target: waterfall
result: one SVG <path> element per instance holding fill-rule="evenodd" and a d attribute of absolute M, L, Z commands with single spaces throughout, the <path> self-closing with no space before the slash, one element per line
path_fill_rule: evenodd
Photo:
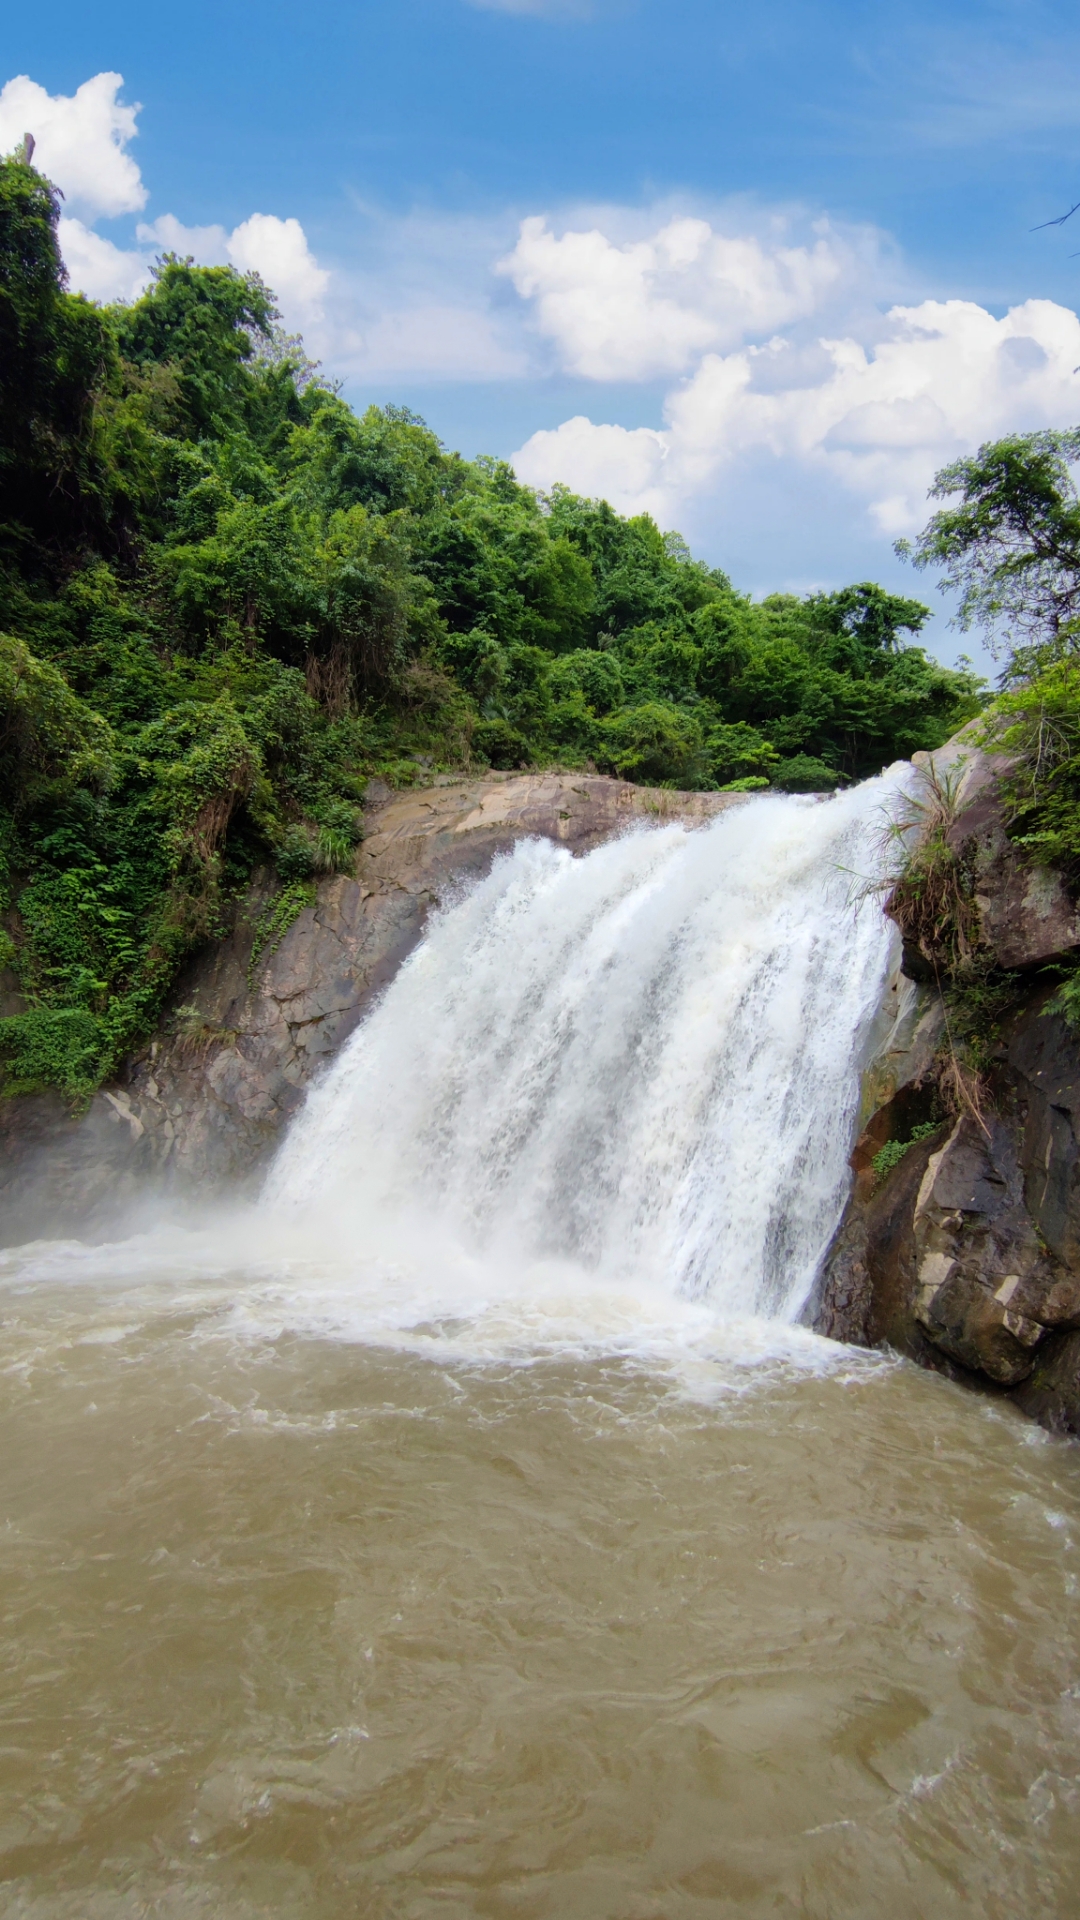
<path fill-rule="evenodd" d="M 282 1221 L 335 1219 L 339 1234 L 370 1242 L 374 1223 L 415 1232 L 502 1271 L 537 1266 L 656 1289 L 727 1316 L 792 1321 L 805 1301 L 844 1204 L 862 1053 L 887 975 L 894 937 L 874 898 L 858 903 L 859 883 L 879 865 L 883 819 L 905 768 L 828 799 L 756 796 L 695 830 L 678 825 L 636 829 L 578 859 L 547 841 L 526 841 L 496 861 L 488 876 L 434 917 L 425 937 L 305 1104 L 271 1170 L 263 1202 Z"/>

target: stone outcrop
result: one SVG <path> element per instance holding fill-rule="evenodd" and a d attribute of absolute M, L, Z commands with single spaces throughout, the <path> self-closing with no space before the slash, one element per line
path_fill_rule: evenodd
<path fill-rule="evenodd" d="M 853 1192 L 809 1317 L 818 1330 L 859 1344 L 890 1347 L 960 1380 L 1004 1392 L 1046 1424 L 1080 1434 L 1080 1044 L 1064 1019 L 1045 1010 L 1054 988 L 1040 969 L 1080 948 L 1080 916 L 1059 875 L 1032 867 L 1007 835 L 999 784 L 1009 762 L 980 752 L 962 735 L 933 759 L 933 769 L 953 782 L 956 808 L 947 838 L 973 874 L 983 945 L 996 966 L 1022 975 L 1015 1011 L 1002 1029 L 981 1106 L 946 1119 L 936 1081 L 947 1046 L 945 1011 L 935 987 L 910 982 L 899 989 L 896 1014 L 865 1075 L 861 1134 L 852 1155 Z M 873 1160 L 888 1142 L 912 1142 L 892 1168 L 877 1176 Z M 905 951 L 904 966 L 919 979 L 927 968 Z"/>
<path fill-rule="evenodd" d="M 1015 1385 L 1033 1370 L 1035 1345 L 1053 1328 L 1080 1323 L 1080 1275 L 1059 1270 L 1045 1254 L 1025 1199 L 1014 1128 L 995 1114 L 981 1125 L 967 1112 L 958 1119 L 943 1144 L 930 1154 L 913 1208 L 912 1231 L 916 1286 L 914 1316 L 931 1340 L 954 1361 L 1003 1385 Z"/>
<path fill-rule="evenodd" d="M 915 754 L 915 767 L 953 785 L 955 816 L 945 836 L 951 848 L 972 864 L 982 938 L 998 967 L 1023 970 L 1045 964 L 1080 945 L 1080 910 L 1057 872 L 1033 864 L 1007 835 L 1001 785 L 1016 763 L 1006 754 L 985 752 L 974 744 L 971 726 L 934 754 Z M 905 963 L 911 965 L 914 956 L 905 955 Z M 923 971 L 915 960 L 913 972 Z"/>
<path fill-rule="evenodd" d="M 523 836 L 544 836 L 579 854 L 635 823 L 700 822 L 741 801 L 741 796 L 653 791 L 597 775 L 494 773 L 397 793 L 374 781 L 369 786 L 364 835 L 353 872 L 321 881 L 314 906 L 303 910 L 279 941 L 260 944 L 277 887 L 269 871 L 256 875 L 226 938 L 195 957 L 179 980 L 158 1037 L 75 1120 L 55 1095 L 0 1100 L 0 1243 L 16 1243 L 38 1235 L 106 1233 L 143 1197 L 251 1188 L 315 1072 L 333 1055 L 420 936 L 429 910 Z"/>

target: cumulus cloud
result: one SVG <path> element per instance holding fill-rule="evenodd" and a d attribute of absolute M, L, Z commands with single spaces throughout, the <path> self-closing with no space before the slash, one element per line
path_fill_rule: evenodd
<path fill-rule="evenodd" d="M 10 152 L 28 130 L 38 143 L 33 162 L 63 191 L 68 208 L 92 219 L 141 211 L 148 197 L 135 160 L 125 149 L 137 133 L 136 120 L 141 107 L 122 103 L 118 98 L 124 79 L 115 72 L 102 72 L 82 83 L 73 96 L 53 95 L 25 75 L 10 79 L 0 91 L 0 151 Z"/>
<path fill-rule="evenodd" d="M 684 371 L 706 351 L 727 348 L 818 312 L 861 262 L 850 241 L 821 221 L 810 244 L 793 245 L 776 236 L 720 231 L 704 218 L 673 217 L 647 237 L 620 244 L 598 227 L 555 235 L 544 216 L 523 220 L 516 248 L 498 265 L 522 298 L 533 302 L 536 328 L 551 341 L 563 368 L 595 380 L 636 380 Z"/>
<path fill-rule="evenodd" d="M 287 324 L 302 327 L 320 319 L 323 312 L 322 300 L 330 281 L 329 272 L 319 267 L 299 221 L 293 217 L 282 219 L 276 216 L 256 213 L 232 231 L 227 243 L 229 261 L 240 270 L 257 272 L 274 292 Z"/>
<path fill-rule="evenodd" d="M 691 378 L 667 396 L 663 430 L 626 430 L 578 417 L 549 432 L 535 433 L 514 458 L 520 477 L 545 488 L 558 480 L 665 520 L 742 463 L 767 455 L 812 476 L 827 476 L 861 499 L 880 533 L 891 536 L 917 528 L 925 516 L 926 490 L 940 464 L 1003 432 L 1073 423 L 1080 400 L 1080 318 L 1052 301 L 1030 300 L 998 319 L 972 301 L 930 301 L 894 308 L 883 319 L 879 339 L 869 347 L 852 336 L 819 340 L 815 359 L 780 337 L 727 354 L 705 353 Z"/>
<path fill-rule="evenodd" d="M 58 234 L 61 253 L 68 271 L 70 285 L 90 298 L 101 302 L 129 301 L 138 297 L 150 280 L 150 266 L 144 254 L 123 250 L 76 218 L 65 216 L 60 219 Z"/>
<path fill-rule="evenodd" d="M 537 431 L 511 459 L 520 480 L 547 491 L 559 481 L 588 498 L 605 498 L 617 511 L 628 514 L 649 513 L 667 526 L 678 489 L 674 474 L 668 485 L 667 465 L 671 448 L 671 434 L 648 428 L 626 428 L 617 424 L 595 424 L 585 415 L 576 415 L 555 429 Z"/>
<path fill-rule="evenodd" d="M 332 276 L 316 261 L 299 220 L 256 213 L 229 233 L 221 226 L 188 227 L 168 213 L 151 223 L 140 223 L 135 233 L 143 248 L 153 251 L 123 251 L 76 219 L 61 218 L 59 233 L 61 249 L 73 288 L 101 301 L 133 299 L 150 281 L 152 259 L 162 252 L 174 252 L 205 265 L 233 264 L 241 272 L 256 271 L 273 292 L 286 325 L 295 330 L 318 325 L 323 316 L 323 299 Z"/>

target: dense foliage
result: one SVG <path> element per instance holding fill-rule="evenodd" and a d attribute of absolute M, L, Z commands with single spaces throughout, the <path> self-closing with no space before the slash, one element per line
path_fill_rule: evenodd
<path fill-rule="evenodd" d="M 8 1090 L 49 1081 L 84 1096 L 152 1024 L 182 955 L 215 933 L 256 861 L 273 860 L 282 885 L 271 932 L 306 898 L 313 876 L 351 863 L 365 781 L 374 771 L 397 783 L 438 767 L 563 763 L 681 787 L 830 787 L 941 740 L 979 704 L 974 682 L 937 666 L 914 644 L 926 609 L 873 586 L 752 603 L 645 517 L 627 519 L 558 488 L 548 500 L 519 485 L 505 463 L 456 457 L 409 411 L 371 408 L 359 418 L 278 331 L 271 296 L 255 278 L 166 256 L 149 291 L 131 306 L 103 310 L 68 292 L 57 249 L 55 193 L 27 163 L 0 162 L 0 858 L 3 964 L 20 1008 L 0 1023 Z"/>

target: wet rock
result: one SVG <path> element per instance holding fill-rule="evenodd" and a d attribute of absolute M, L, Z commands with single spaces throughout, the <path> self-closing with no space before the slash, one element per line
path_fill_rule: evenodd
<path fill-rule="evenodd" d="M 1080 1313 L 1080 1282 L 1057 1274 L 1044 1253 L 1023 1199 L 1023 1182 L 1011 1127 L 992 1116 L 983 1131 L 975 1117 L 966 1113 L 957 1122 L 943 1146 L 930 1156 L 915 1203 L 913 1225 L 917 1286 L 914 1314 L 929 1338 L 955 1361 L 1002 1384 L 1013 1385 L 1032 1371 L 1035 1347 L 1048 1329 Z"/>
<path fill-rule="evenodd" d="M 887 1178 L 878 1184 L 871 1176 L 861 1197 L 851 1200 L 826 1261 L 820 1288 L 808 1317 L 815 1330 L 835 1339 L 871 1348 L 886 1347 L 939 1371 L 955 1371 L 945 1352 L 930 1341 L 913 1313 L 918 1287 L 913 1223 L 915 1205 L 935 1139 L 929 1139 L 913 1145 Z"/>
<path fill-rule="evenodd" d="M 1076 1435 L 1080 1433 L 1080 1330 L 1048 1335 L 1038 1349 L 1030 1375 L 1013 1393 L 1012 1398 L 1022 1410 L 1051 1431 Z"/>
<path fill-rule="evenodd" d="M 1047 1254 L 1025 1204 L 1014 1126 L 998 1117 L 988 1121 L 988 1138 L 971 1115 L 966 1115 L 910 1148 L 891 1174 L 850 1205 L 830 1255 L 813 1323 L 821 1332 L 866 1346 L 886 1346 L 954 1374 L 958 1368 L 1003 1386 L 1013 1386 L 1033 1372 L 1038 1344 L 1053 1330 L 1080 1327 L 1080 1274 L 1065 1270 Z"/>
<path fill-rule="evenodd" d="M 924 1086 L 933 1078 L 936 1057 L 944 1034 L 945 1018 L 940 993 L 928 990 L 895 967 L 884 989 L 881 1013 L 868 1041 L 870 1057 L 862 1076 L 859 1117 L 860 1131 L 865 1131 L 877 1117 L 888 1111 L 901 1095 Z M 896 1129 L 881 1131 L 877 1146 L 895 1135 Z M 908 1100 L 894 1117 L 917 1108 Z"/>
<path fill-rule="evenodd" d="M 849 1160 L 855 1177 L 848 1206 L 804 1315 L 807 1324 L 829 1337 L 864 1346 L 888 1344 L 919 1358 L 929 1346 L 910 1312 L 914 1289 L 914 1245 L 911 1227 L 914 1203 L 930 1147 L 922 1142 L 910 1148 L 888 1179 L 880 1183 L 872 1162 L 888 1141 L 910 1138 L 914 1127 L 928 1122 L 936 1113 L 936 1057 L 945 1026 L 941 996 L 904 975 L 897 964 L 886 983 L 881 1011 L 867 1041 L 868 1059 L 863 1071 L 859 1113 L 860 1133 Z"/>
<path fill-rule="evenodd" d="M 1010 1024 L 1005 1035 L 1005 1070 L 1019 1122 L 1019 1149 L 1026 1203 L 1038 1230 L 1054 1257 L 1070 1268 L 1080 1271 L 1080 1045 L 1062 1017 L 1045 1012 L 1052 989 L 1044 986 Z"/>

